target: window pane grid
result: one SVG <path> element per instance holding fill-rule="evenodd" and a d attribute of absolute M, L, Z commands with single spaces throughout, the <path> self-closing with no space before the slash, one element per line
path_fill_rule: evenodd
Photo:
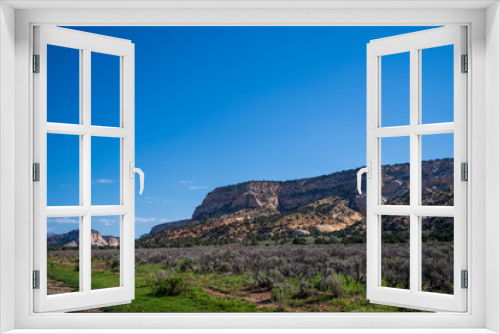
<path fill-rule="evenodd" d="M 382 216 L 396 217 L 405 215 L 409 217 L 409 231 L 410 255 L 409 259 L 410 265 L 410 280 L 409 284 L 411 293 L 417 293 L 422 290 L 422 218 L 427 216 L 438 217 L 454 217 L 455 211 L 453 206 L 438 206 L 422 205 L 422 135 L 453 134 L 455 131 L 455 122 L 422 124 L 421 95 L 421 77 L 412 75 L 410 79 L 410 125 L 403 126 L 382 127 L 380 120 L 379 127 L 373 130 L 373 135 L 378 139 L 380 167 L 379 165 L 380 185 L 383 185 L 382 178 L 382 138 L 405 137 L 410 137 L 410 148 L 409 174 L 410 194 L 409 205 L 382 205 L 382 187 L 378 188 L 379 204 L 373 210 L 379 218 L 379 229 L 382 228 L 381 222 Z M 417 70 L 421 74 L 421 50 L 415 49 L 410 52 L 410 65 L 412 74 Z M 379 271 L 379 286 L 384 287 L 383 275 Z M 379 255 L 379 269 L 383 269 L 382 253 Z"/>
<path fill-rule="evenodd" d="M 89 70 L 91 67 L 90 50 L 80 50 L 79 107 L 79 124 L 49 122 L 45 124 L 47 134 L 56 134 L 77 135 L 79 139 L 79 206 L 46 206 L 46 216 L 49 220 L 67 217 L 80 217 L 78 227 L 79 235 L 78 239 L 79 259 L 79 287 L 76 293 L 92 293 L 92 265 L 91 261 L 92 243 L 92 217 L 105 216 L 118 216 L 119 236 L 120 244 L 125 239 L 124 230 L 125 216 L 132 212 L 132 208 L 124 205 L 123 186 L 124 167 L 123 156 L 124 139 L 132 133 L 124 127 L 122 104 L 122 61 L 120 56 L 120 92 L 119 127 L 91 125 L 91 75 Z M 92 168 L 91 163 L 92 137 L 109 138 L 119 138 L 119 157 L 120 171 L 119 180 L 120 194 L 119 205 L 91 205 L 92 191 Z M 124 266 L 119 267 L 119 279 L 117 287 L 122 287 L 124 283 Z M 124 263 L 124 254 L 120 251 L 118 263 Z"/>
<path fill-rule="evenodd" d="M 134 156 L 134 119 L 133 115 L 134 47 L 129 41 L 76 32 L 67 29 L 50 27 L 35 27 L 34 53 L 40 55 L 40 73 L 34 76 L 34 85 L 38 93 L 34 97 L 35 114 L 34 127 L 35 149 L 33 153 L 35 162 L 40 163 L 40 182 L 34 185 L 34 205 L 35 209 L 34 228 L 35 239 L 34 254 L 34 270 L 40 270 L 41 285 L 39 290 L 34 290 L 34 312 L 77 310 L 107 303 L 126 303 L 133 299 L 134 206 L 133 179 L 128 177 L 128 167 Z M 123 250 L 120 256 L 120 280 L 119 287 L 91 292 L 91 216 L 119 215 L 120 234 L 110 232 L 108 227 L 100 227 L 107 237 L 123 240 Z M 115 166 L 113 181 L 115 188 L 120 184 L 120 192 L 127 191 L 125 197 L 121 194 L 115 205 L 91 206 L 92 177 L 98 177 L 97 173 L 91 173 L 91 152 L 100 146 L 92 146 L 91 137 L 118 138 L 120 144 L 115 146 L 115 159 L 109 163 L 105 148 L 101 147 L 102 154 L 94 156 L 94 162 L 100 162 L 105 174 Z M 49 270 L 60 272 L 60 265 L 72 266 L 79 271 L 79 281 L 73 280 L 71 286 L 55 289 L 52 281 L 48 284 L 48 256 L 52 256 Z M 105 57 L 115 59 L 112 74 L 91 72 L 92 52 L 108 53 L 119 57 Z M 53 174 L 48 174 L 56 183 L 58 198 L 64 201 L 47 201 L 47 172 L 48 168 Z M 66 152 L 62 149 L 52 150 L 52 156 L 47 156 L 47 139 L 48 135 L 59 138 L 56 142 L 63 148 L 71 145 L 71 151 Z M 61 261 L 59 249 L 63 249 L 78 257 L 79 261 Z M 75 190 L 74 201 L 68 201 L 62 188 Z M 99 121 L 108 116 L 108 110 L 114 110 L 114 123 Z M 108 103 L 107 88 L 113 88 L 113 104 Z M 98 81 L 94 87 L 95 98 L 91 99 L 91 80 Z M 97 77 L 100 76 L 114 81 L 111 87 Z M 66 59 L 72 62 L 61 62 L 53 55 Z M 47 157 L 53 162 L 52 167 L 47 168 Z M 60 56 L 66 51 L 72 53 L 71 57 Z M 65 181 L 75 173 L 74 182 Z M 66 85 L 68 76 L 72 78 L 71 85 Z M 75 138 L 74 143 L 69 144 L 69 137 Z M 48 288 L 55 294 L 48 297 Z M 47 90 L 51 95 L 47 101 Z M 91 102 L 98 107 L 92 109 Z M 72 162 L 71 169 L 66 165 Z M 117 267 L 113 274 L 118 275 Z M 95 125 L 91 125 L 92 117 Z"/>
<path fill-rule="evenodd" d="M 467 116 L 467 76 L 460 73 L 461 54 L 466 54 L 466 29 L 462 27 L 433 29 L 425 33 L 418 33 L 373 41 L 368 44 L 367 87 L 367 163 L 372 165 L 372 177 L 367 179 L 367 254 L 368 262 L 367 297 L 382 304 L 403 305 L 429 310 L 466 311 L 467 290 L 460 288 L 460 271 L 468 267 L 466 253 L 467 233 L 467 182 L 460 182 L 460 163 L 467 163 Z M 410 290 L 395 289 L 382 286 L 382 215 L 395 219 L 397 215 L 411 218 L 402 225 L 410 229 Z M 381 205 L 386 198 L 381 198 L 383 184 L 381 176 L 382 166 L 388 162 L 381 162 L 382 137 L 409 137 L 411 141 L 409 166 L 395 166 L 393 175 L 407 181 L 402 186 L 410 188 L 409 205 L 400 201 L 390 207 Z M 382 108 L 381 93 L 385 90 L 383 76 L 382 55 L 409 52 L 410 77 L 403 80 L 403 87 L 409 87 L 409 91 L 403 90 L 401 95 L 393 95 L 394 100 L 388 103 L 399 104 L 400 108 L 392 111 L 397 116 L 393 123 L 381 122 L 382 114 L 388 108 Z M 441 145 L 445 136 L 433 137 L 439 140 L 429 144 L 425 135 L 452 134 L 454 149 L 445 151 L 451 145 Z M 446 71 L 445 76 L 453 72 L 453 80 L 448 77 L 446 87 L 432 81 L 434 73 Z M 436 58 L 429 55 L 435 51 L 439 53 L 444 49 L 449 50 L 445 66 L 436 65 Z M 440 266 L 441 258 L 436 258 L 435 252 L 453 257 L 453 277 L 450 272 L 451 266 Z M 398 196 L 401 187 L 394 183 L 390 197 Z M 406 146 L 404 152 L 400 149 L 392 150 L 393 155 L 408 154 Z M 386 246 L 386 260 L 398 254 L 388 254 Z M 422 100 L 422 84 L 426 86 L 425 95 Z M 391 236 L 386 233 L 385 242 L 391 241 Z M 449 200 L 449 192 L 453 190 L 453 200 Z M 436 252 L 428 251 L 436 245 Z M 422 82 L 422 64 L 425 68 Z M 455 221 L 451 230 L 449 221 Z M 453 55 L 451 53 L 449 45 L 453 45 Z M 405 118 L 407 123 L 396 120 Z M 447 93 L 440 96 L 444 88 Z M 422 61 L 422 53 L 426 60 Z M 434 163 L 435 158 L 441 159 Z"/>

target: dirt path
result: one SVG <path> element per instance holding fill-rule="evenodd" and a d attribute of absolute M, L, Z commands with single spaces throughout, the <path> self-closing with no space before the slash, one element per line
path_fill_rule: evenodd
<path fill-rule="evenodd" d="M 76 290 L 70 287 L 65 286 L 63 282 L 54 280 L 49 278 L 47 278 L 47 295 L 49 295 L 62 294 L 76 291 Z"/>
<path fill-rule="evenodd" d="M 59 281 L 48 278 L 47 279 L 47 295 L 52 295 L 68 293 L 78 291 L 75 289 L 70 287 L 64 286 L 64 282 Z M 93 313 L 103 312 L 102 309 L 91 309 L 87 310 L 78 311 L 76 312 Z"/>
<path fill-rule="evenodd" d="M 251 291 L 247 288 L 238 290 L 237 294 L 245 301 L 255 303 L 259 307 L 279 307 L 273 300 L 273 293 L 267 290 L 255 291 Z"/>
<path fill-rule="evenodd" d="M 273 294 L 269 291 L 249 291 L 246 289 L 242 289 L 238 290 L 235 294 L 224 293 L 208 287 L 203 287 L 203 289 L 212 295 L 218 298 L 230 298 L 239 299 L 248 302 L 254 303 L 258 308 L 267 307 L 274 308 L 279 306 L 272 300 Z"/>
<path fill-rule="evenodd" d="M 203 289 L 212 295 L 218 298 L 231 298 L 238 299 L 255 304 L 259 308 L 267 307 L 272 308 L 278 308 L 279 306 L 273 299 L 273 293 L 268 290 L 260 290 L 254 291 L 247 287 L 241 288 L 233 293 L 226 293 L 207 287 L 203 287 Z M 317 300 L 307 304 L 298 306 L 286 306 L 284 312 L 340 312 L 342 307 L 327 303 L 323 300 Z M 347 299 L 354 300 L 362 300 L 361 296 L 352 296 Z M 317 295 L 324 295 L 327 293 L 320 291 Z"/>

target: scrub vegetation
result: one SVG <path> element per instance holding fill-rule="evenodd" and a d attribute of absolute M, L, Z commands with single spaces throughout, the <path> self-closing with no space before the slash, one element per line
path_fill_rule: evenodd
<path fill-rule="evenodd" d="M 97 309 L 91 311 L 112 312 L 397 312 L 405 312 L 413 310 L 372 304 L 366 298 L 366 269 L 365 244 L 337 245 L 320 245 L 311 243 L 306 245 L 231 245 L 184 248 L 136 249 L 136 297 L 131 304 Z M 49 252 L 48 273 L 51 285 L 57 282 L 72 289 L 64 292 L 75 291 L 78 287 L 78 250 L 55 250 Z M 92 289 L 99 289 L 119 285 L 119 268 L 116 264 L 120 249 L 93 249 Z M 437 277 L 448 274 L 443 272 L 448 266 L 437 265 L 423 281 L 435 283 Z M 397 273 L 383 280 L 394 286 L 405 288 L 406 276 Z M 391 244 L 392 250 L 386 258 L 388 262 L 400 264 L 402 257 L 398 255 L 400 244 Z M 450 252 L 450 244 L 442 243 L 432 247 L 432 254 L 440 257 Z M 402 267 L 409 265 L 403 262 Z"/>

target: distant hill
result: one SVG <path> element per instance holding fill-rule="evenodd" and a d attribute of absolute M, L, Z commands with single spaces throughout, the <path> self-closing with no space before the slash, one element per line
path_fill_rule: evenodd
<path fill-rule="evenodd" d="M 156 234 L 161 231 L 170 228 L 179 227 L 187 224 L 193 221 L 190 219 L 186 219 L 184 220 L 176 221 L 172 222 L 164 223 L 153 227 L 150 232 L 151 235 Z"/>
<path fill-rule="evenodd" d="M 71 248 L 78 247 L 80 242 L 79 235 L 79 230 L 74 230 L 67 233 L 57 235 L 53 235 L 47 238 L 47 246 L 58 246 Z M 102 236 L 99 232 L 95 230 L 91 230 L 91 243 L 93 247 L 99 247 L 104 246 L 115 247 L 119 246 L 120 238 L 112 236 Z"/>
<path fill-rule="evenodd" d="M 141 247 L 162 247 L 177 243 L 198 244 L 221 239 L 240 241 L 251 238 L 270 238 L 304 236 L 311 234 L 326 234 L 344 230 L 350 233 L 363 233 L 365 224 L 366 196 L 357 194 L 356 175 L 358 168 L 326 175 L 290 181 L 251 181 L 214 189 L 206 196 L 201 205 L 196 208 L 191 219 L 157 225 L 151 231 L 150 235 L 141 237 L 137 242 Z M 423 204 L 430 205 L 453 205 L 453 159 L 440 159 L 422 162 Z M 409 164 L 397 164 L 383 166 L 382 202 L 386 204 L 409 204 Z"/>

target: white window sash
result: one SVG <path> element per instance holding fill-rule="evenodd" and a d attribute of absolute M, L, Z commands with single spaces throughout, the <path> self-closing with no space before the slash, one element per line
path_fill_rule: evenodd
<path fill-rule="evenodd" d="M 34 270 L 40 270 L 40 289 L 34 289 L 34 312 L 63 312 L 128 303 L 134 298 L 135 288 L 134 276 L 135 246 L 134 226 L 135 222 L 134 201 L 134 180 L 129 175 L 130 162 L 134 162 L 134 45 L 130 41 L 62 28 L 39 26 L 34 28 L 34 54 L 40 54 L 40 72 L 34 74 L 34 161 L 40 163 L 40 182 L 34 182 Z M 80 124 L 47 123 L 47 45 L 53 45 L 80 50 Z M 80 217 L 79 291 L 54 295 L 47 295 L 47 217 Z M 47 133 L 78 135 L 80 139 L 80 206 L 47 206 Z M 120 287 L 95 290 L 91 290 L 91 216 L 120 215 Z M 104 53 L 120 57 L 120 128 L 91 126 L 91 52 Z M 99 206 L 91 205 L 91 136 L 120 138 L 120 205 Z"/>
<path fill-rule="evenodd" d="M 467 270 L 467 182 L 461 182 L 461 163 L 467 163 L 467 75 L 461 72 L 461 55 L 466 53 L 466 27 L 454 26 L 434 29 L 371 41 L 367 48 L 367 161 L 372 167 L 372 177 L 367 179 L 367 298 L 374 303 L 427 310 L 466 312 L 467 308 L 467 290 L 460 288 L 461 270 Z M 421 91 L 420 50 L 454 44 L 454 123 L 421 124 Z M 421 216 L 454 217 L 454 294 L 450 295 L 420 291 L 421 283 Z M 421 134 L 454 133 L 454 207 L 421 206 Z M 410 290 L 381 287 L 381 215 L 402 215 L 410 217 Z M 410 126 L 381 128 L 381 56 L 410 52 Z M 381 138 L 399 136 L 410 136 L 410 206 L 391 205 L 381 205 Z"/>

